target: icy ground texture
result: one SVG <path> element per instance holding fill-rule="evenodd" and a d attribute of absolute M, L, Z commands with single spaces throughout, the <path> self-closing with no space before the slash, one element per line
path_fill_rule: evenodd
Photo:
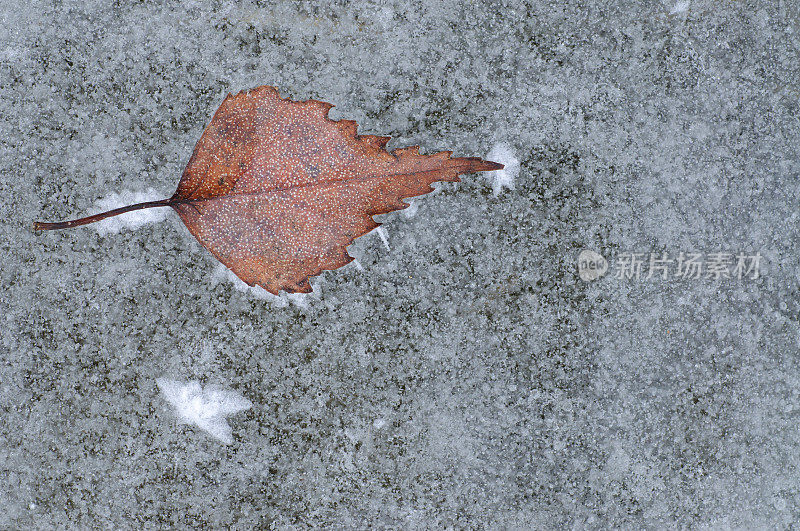
<path fill-rule="evenodd" d="M 652 2 L 481 2 L 333 3 L 196 2 L 164 5 L 69 1 L 0 3 L 0 248 L 0 409 L 0 528 L 102 527 L 482 527 L 539 528 L 784 527 L 800 519 L 799 156 L 800 30 L 797 2 Z M 363 132 L 393 135 L 393 146 L 419 144 L 429 152 L 450 149 L 457 155 L 480 156 L 506 142 L 522 164 L 514 186 L 495 197 L 480 175 L 415 201 L 416 215 L 383 215 L 390 252 L 375 233 L 359 240 L 352 251 L 362 266 L 326 273 L 321 298 L 279 307 L 214 278 L 215 262 L 168 210 L 168 220 L 101 237 L 92 227 L 33 235 L 30 223 L 81 216 L 114 191 L 173 190 L 196 142 L 226 92 L 266 83 L 280 86 L 284 94 L 333 102 L 332 117 L 357 119 Z M 593 284 L 579 280 L 574 258 L 585 247 L 609 257 L 626 252 L 762 252 L 764 264 L 757 280 L 618 280 L 613 270 Z M 235 389 L 258 406 L 236 417 L 233 445 L 176 428 L 153 381 L 166 373 Z"/>

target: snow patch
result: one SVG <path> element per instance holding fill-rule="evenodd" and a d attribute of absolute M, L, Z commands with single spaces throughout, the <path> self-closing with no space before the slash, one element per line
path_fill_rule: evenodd
<path fill-rule="evenodd" d="M 17 58 L 25 55 L 24 50 L 8 46 L 0 51 L 0 60 L 10 62 Z"/>
<path fill-rule="evenodd" d="M 514 189 L 514 181 L 518 175 L 520 170 L 520 163 L 515 153 L 509 144 L 502 142 L 494 145 L 486 157 L 487 160 L 500 163 L 504 165 L 504 169 L 484 173 L 485 177 L 492 181 L 493 196 L 497 197 L 503 188 Z"/>
<path fill-rule="evenodd" d="M 165 378 L 159 378 L 155 381 L 161 392 L 169 403 L 175 407 L 181 422 L 195 425 L 213 437 L 226 444 L 233 443 L 232 432 L 225 418 L 226 416 L 251 408 L 253 403 L 237 392 L 225 390 L 212 386 L 202 387 L 200 383 L 196 381 L 182 382 Z"/>
<path fill-rule="evenodd" d="M 681 0 L 676 3 L 669 13 L 671 15 L 678 14 L 687 11 L 690 5 L 690 0 Z"/>
<path fill-rule="evenodd" d="M 419 206 L 417 202 L 413 201 L 407 201 L 410 206 L 403 210 L 405 217 L 409 219 L 415 216 L 418 210 Z"/>
<path fill-rule="evenodd" d="M 223 281 L 231 283 L 236 290 L 247 294 L 253 298 L 267 301 L 277 308 L 285 308 L 291 303 L 302 309 L 308 309 L 311 298 L 319 299 L 321 296 L 321 287 L 322 279 L 319 278 L 312 283 L 313 292 L 308 294 L 300 293 L 289 294 L 282 292 L 278 295 L 274 295 L 263 288 L 259 286 L 250 286 L 239 278 L 231 270 L 221 263 L 217 263 L 216 267 L 212 274 L 212 280 L 217 283 Z"/>
<path fill-rule="evenodd" d="M 106 219 L 92 225 L 101 236 L 118 233 L 124 229 L 135 230 L 147 224 L 163 221 L 167 216 L 170 209 L 165 207 L 138 210 Z M 138 203 L 163 199 L 165 195 L 158 193 L 154 188 L 149 188 L 143 192 L 124 191 L 120 193 L 114 193 L 95 202 L 92 213 L 98 213 Z"/>

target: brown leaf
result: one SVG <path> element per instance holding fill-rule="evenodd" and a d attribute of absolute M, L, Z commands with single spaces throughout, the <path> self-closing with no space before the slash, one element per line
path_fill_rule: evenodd
<path fill-rule="evenodd" d="M 275 87 L 264 86 L 226 97 L 197 144 L 176 191 L 171 199 L 139 204 L 69 222 L 34 225 L 37 230 L 65 228 L 88 223 L 139 208 L 171 205 L 200 243 L 248 285 L 258 285 L 276 295 L 279 291 L 310 293 L 309 278 L 325 270 L 333 270 L 353 261 L 345 249 L 353 240 L 379 226 L 371 217 L 408 207 L 402 199 L 432 192 L 431 184 L 438 181 L 459 181 L 458 174 L 502 169 L 503 165 L 474 158 L 450 158 L 451 151 L 422 156 L 417 146 L 386 152 L 387 137 L 356 134 L 356 123 L 348 120 L 332 121 L 326 116 L 333 105 L 313 100 L 298 102 L 280 97 Z"/>

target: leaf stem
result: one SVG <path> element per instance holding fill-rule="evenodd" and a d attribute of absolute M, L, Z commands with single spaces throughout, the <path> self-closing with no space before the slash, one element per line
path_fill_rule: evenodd
<path fill-rule="evenodd" d="M 170 198 L 162 200 L 138 203 L 115 209 L 105 212 L 70 221 L 50 223 L 38 222 L 34 222 L 34 230 L 39 231 L 64 229 L 93 223 L 111 217 L 137 210 L 156 207 L 161 207 L 172 206 L 173 202 Z"/>

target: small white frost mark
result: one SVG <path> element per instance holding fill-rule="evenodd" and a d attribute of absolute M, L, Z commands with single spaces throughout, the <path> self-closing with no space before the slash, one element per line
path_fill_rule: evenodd
<path fill-rule="evenodd" d="M 309 305 L 309 298 L 320 298 L 318 286 L 312 283 L 315 292 L 307 294 L 302 293 L 288 294 L 280 291 L 280 295 L 274 295 L 263 288 L 259 286 L 250 286 L 238 277 L 222 263 L 218 263 L 212 274 L 212 281 L 216 283 L 224 281 L 230 282 L 236 290 L 247 294 L 253 298 L 267 301 L 277 308 L 284 308 L 288 306 L 290 302 L 302 309 L 307 309 Z M 317 278 L 316 283 L 322 280 Z"/>
<path fill-rule="evenodd" d="M 355 258 L 352 262 L 352 264 L 359 270 L 357 271 L 363 272 L 364 270 L 364 269 L 360 262 L 356 259 Z"/>
<path fill-rule="evenodd" d="M 520 162 L 511 147 L 506 143 L 502 143 L 495 144 L 486 157 L 487 160 L 500 163 L 504 165 L 504 169 L 485 173 L 486 178 L 492 181 L 493 196 L 497 197 L 503 188 L 514 189 L 514 180 L 518 176 L 520 169 Z"/>
<path fill-rule="evenodd" d="M 392 27 L 392 21 L 394 17 L 394 13 L 391 9 L 387 7 L 383 7 L 376 11 L 375 17 L 380 24 L 384 30 L 386 30 Z"/>
<path fill-rule="evenodd" d="M 123 229 L 135 230 L 147 224 L 163 221 L 167 216 L 170 209 L 165 207 L 138 210 L 106 219 L 92 225 L 101 236 L 118 233 Z M 110 210 L 137 203 L 163 199 L 164 195 L 149 187 L 145 192 L 124 191 L 120 193 L 114 193 L 95 202 L 92 214 Z"/>
<path fill-rule="evenodd" d="M 687 11 L 690 4 L 690 0 L 681 0 L 676 3 L 669 13 L 671 15 L 681 13 Z"/>
<path fill-rule="evenodd" d="M 24 53 L 22 50 L 9 46 L 0 51 L 0 60 L 7 61 L 11 61 L 23 55 Z"/>
<path fill-rule="evenodd" d="M 387 251 L 391 250 L 389 245 L 387 234 L 385 230 L 382 226 L 378 226 L 375 230 L 381 239 L 383 244 Z"/>
<path fill-rule="evenodd" d="M 201 387 L 200 383 L 196 381 L 182 382 L 159 377 L 156 382 L 161 392 L 169 403 L 175 407 L 182 423 L 194 424 L 210 435 L 226 444 L 231 444 L 233 441 L 230 427 L 224 417 L 251 408 L 253 404 L 240 394 L 233 391 L 224 390 L 211 386 Z"/>
<path fill-rule="evenodd" d="M 379 430 L 386 426 L 387 423 L 385 419 L 381 418 L 378 418 L 374 420 L 373 425 L 374 429 Z"/>
<path fill-rule="evenodd" d="M 417 212 L 419 207 L 417 202 L 413 201 L 408 201 L 409 205 L 406 209 L 402 210 L 406 218 L 411 218 L 415 216 Z"/>
<path fill-rule="evenodd" d="M 309 306 L 309 297 L 313 294 L 296 293 L 286 294 L 281 291 L 281 296 L 284 296 L 296 306 L 299 308 L 306 310 Z"/>

